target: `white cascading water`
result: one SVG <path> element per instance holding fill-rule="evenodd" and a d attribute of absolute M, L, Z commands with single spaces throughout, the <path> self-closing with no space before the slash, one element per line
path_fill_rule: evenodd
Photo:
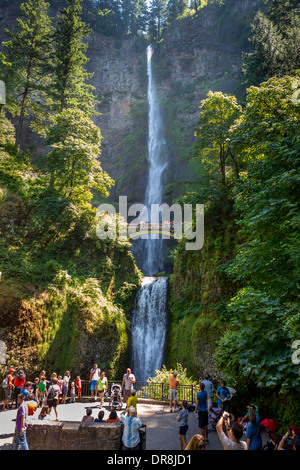
<path fill-rule="evenodd" d="M 142 272 L 147 276 L 143 278 L 142 285 L 137 295 L 134 310 L 132 316 L 132 367 L 137 381 L 146 381 L 148 377 L 155 376 L 155 370 L 161 368 L 163 359 L 167 326 L 167 277 L 150 277 L 155 273 L 163 270 L 163 242 L 161 237 L 158 233 L 153 239 L 149 235 L 147 240 L 139 240 L 139 250 L 142 254 L 141 265 Z M 148 182 L 146 191 L 145 202 L 150 219 L 151 204 L 162 204 L 163 174 L 167 166 L 167 161 L 165 149 L 166 144 L 163 133 L 161 113 L 152 69 L 152 63 L 153 47 L 148 45 L 147 53 L 148 97 L 148 162 L 149 166 L 148 175 Z"/>
<path fill-rule="evenodd" d="M 148 162 L 149 166 L 148 175 L 148 181 L 145 200 L 145 204 L 148 210 L 148 214 L 151 214 L 151 204 L 162 204 L 163 185 L 162 182 L 164 172 L 167 167 L 167 160 L 165 152 L 166 143 L 164 138 L 160 105 L 157 95 L 155 81 L 153 76 L 152 65 L 153 46 L 149 45 L 147 49 L 147 65 L 148 87 L 148 104 L 149 108 L 148 115 Z M 145 253 L 142 272 L 147 275 L 151 275 L 163 269 L 163 244 L 162 237 L 157 233 L 154 238 L 149 237 L 145 242 Z"/>
<path fill-rule="evenodd" d="M 150 377 L 155 376 L 155 371 L 161 368 L 164 354 L 167 326 L 167 316 L 166 312 L 167 296 L 167 278 L 163 277 L 156 278 L 152 277 L 143 277 L 142 285 L 137 295 L 135 306 L 132 316 L 132 367 L 137 381 L 145 382 Z"/>

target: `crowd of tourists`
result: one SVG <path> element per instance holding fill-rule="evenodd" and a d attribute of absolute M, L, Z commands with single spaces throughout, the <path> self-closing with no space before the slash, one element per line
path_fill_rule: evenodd
<path fill-rule="evenodd" d="M 21 368 L 17 372 L 14 368 L 10 368 L 9 372 L 2 382 L 2 388 L 6 391 L 2 411 L 8 410 L 11 404 L 15 403 L 17 414 L 13 449 L 29 450 L 26 435 L 28 424 L 28 416 L 37 415 L 38 419 L 42 420 L 49 417 L 53 408 L 55 415 L 55 419 L 58 420 L 57 404 L 75 403 L 75 396 L 82 399 L 82 380 L 78 374 L 75 380 L 71 379 L 70 371 L 66 371 L 63 376 L 52 373 L 48 380 L 44 370 L 32 381 L 27 380 L 25 373 Z M 143 424 L 137 416 L 137 397 L 134 388 L 135 378 L 129 367 L 124 375 L 121 387 L 122 395 L 122 400 L 126 405 L 120 416 L 117 415 L 112 395 L 112 409 L 107 419 L 104 420 L 103 402 L 108 390 L 108 380 L 104 371 L 95 364 L 90 371 L 89 378 L 91 398 L 99 401 L 100 410 L 96 419 L 92 415 L 92 409 L 88 407 L 81 421 L 82 425 L 94 422 L 111 423 L 121 421 L 124 427 L 122 440 L 124 450 L 134 450 L 138 448 L 140 443 L 140 435 L 139 430 Z"/>
<path fill-rule="evenodd" d="M 179 432 L 180 450 L 206 450 L 209 443 L 208 434 L 209 430 L 209 423 L 215 421 L 216 425 L 215 428 L 224 450 L 262 450 L 263 446 L 261 433 L 263 428 L 260 419 L 258 406 L 254 404 L 248 406 L 245 416 L 232 423 L 230 422 L 231 416 L 228 410 L 228 404 L 232 396 L 235 391 L 227 386 L 224 379 L 215 392 L 213 383 L 209 374 L 199 380 L 199 389 L 194 408 L 194 413 L 198 418 L 198 425 L 200 429 L 200 433 L 194 435 L 188 444 L 186 442 L 186 436 L 189 425 L 189 415 L 193 407 L 186 400 L 182 400 L 179 410 L 177 410 L 179 381 L 177 371 L 171 371 L 169 375 L 169 390 L 170 412 L 174 412 L 179 411 L 177 420 L 179 424 Z M 277 450 L 285 450 L 287 440 L 290 439 L 290 450 L 300 450 L 300 437 L 296 435 L 292 427 L 281 439 L 277 446 Z M 213 408 L 213 398 L 217 399 L 217 409 Z M 214 418 L 211 417 L 214 412 Z"/>
<path fill-rule="evenodd" d="M 231 424 L 230 420 L 231 415 L 228 411 L 228 404 L 232 396 L 232 389 L 227 386 L 224 380 L 216 391 L 209 375 L 199 379 L 199 390 L 194 404 L 189 404 L 185 399 L 178 403 L 178 391 L 180 383 L 177 371 L 173 370 L 169 375 L 169 394 L 170 412 L 178 413 L 176 419 L 179 426 L 179 438 L 180 450 L 206 450 L 210 442 L 208 438 L 209 424 L 215 419 L 215 428 L 224 450 L 262 450 L 261 426 L 258 406 L 253 404 L 249 406 L 246 415 Z M 27 380 L 24 371 L 11 368 L 1 385 L 5 391 L 5 398 L 2 411 L 7 410 L 13 398 L 16 406 L 17 412 L 13 449 L 21 449 L 28 450 L 26 435 L 29 416 L 36 415 L 38 419 L 46 419 L 53 410 L 58 421 L 57 405 L 62 404 L 75 402 L 75 394 L 80 399 L 82 395 L 82 381 L 79 375 L 72 381 L 69 370 L 62 375 L 52 373 L 48 380 L 44 370 L 32 381 Z M 105 413 L 103 406 L 104 399 L 108 391 L 108 380 L 104 372 L 95 363 L 89 374 L 91 399 L 99 401 L 99 411 L 97 417 L 92 416 L 92 408 L 87 407 L 86 412 L 81 421 L 82 425 L 93 423 L 108 423 L 121 422 L 123 426 L 123 432 L 122 441 L 124 450 L 137 450 L 141 448 L 141 435 L 140 430 L 143 425 L 141 420 L 137 415 L 137 395 L 134 388 L 135 382 L 135 376 L 129 368 L 125 371 L 119 393 L 111 394 L 111 410 L 108 418 L 104 419 Z M 300 451 L 300 438 L 292 431 L 291 435 L 284 435 L 277 447 L 279 451 L 285 449 L 287 438 L 292 442 L 291 449 Z M 197 416 L 200 432 L 192 437 L 187 444 L 186 439 L 191 411 Z M 118 415 L 116 411 L 121 396 L 125 409 Z M 217 401 L 217 411 L 213 406 L 214 397 Z"/>

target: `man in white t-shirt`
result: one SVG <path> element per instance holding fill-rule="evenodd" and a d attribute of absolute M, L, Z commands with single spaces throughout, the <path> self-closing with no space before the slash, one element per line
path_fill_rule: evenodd
<path fill-rule="evenodd" d="M 246 442 L 240 440 L 243 435 L 243 428 L 240 424 L 234 423 L 230 428 L 229 413 L 224 412 L 217 424 L 216 429 L 219 437 L 223 446 L 224 450 L 247 450 L 247 446 Z M 223 426 L 224 422 L 228 434 L 228 438 L 225 434 L 223 430 Z"/>
<path fill-rule="evenodd" d="M 97 383 L 100 377 L 100 373 L 101 373 L 100 369 L 99 369 L 97 364 L 94 364 L 94 365 L 90 372 L 90 380 L 91 384 L 90 387 L 91 395 L 94 396 L 95 401 L 97 398 Z"/>
<path fill-rule="evenodd" d="M 122 383 L 123 399 L 126 404 L 126 408 L 128 399 L 131 395 L 131 391 L 135 382 L 135 378 L 134 374 L 131 373 L 131 369 L 129 368 L 127 368 L 126 374 L 124 374 Z"/>

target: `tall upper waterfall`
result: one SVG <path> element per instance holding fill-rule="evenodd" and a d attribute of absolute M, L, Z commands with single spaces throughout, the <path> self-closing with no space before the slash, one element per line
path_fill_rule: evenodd
<path fill-rule="evenodd" d="M 131 329 L 132 335 L 131 339 L 132 347 L 131 351 L 133 371 L 138 381 L 146 381 L 148 377 L 155 375 L 155 370 L 161 368 L 163 359 L 167 326 L 167 277 L 144 277 L 141 288 L 137 295 L 133 312 Z M 152 64 L 153 47 L 148 45 L 147 53 L 148 97 L 148 180 L 145 198 L 145 203 L 150 219 L 151 209 L 151 204 L 161 204 L 163 192 L 163 174 L 167 166 L 167 161 L 165 149 L 166 143 L 164 138 L 160 105 L 157 96 L 155 83 L 153 75 Z M 158 271 L 162 271 L 164 266 L 163 253 L 163 240 L 159 234 L 153 234 L 146 239 L 138 239 L 137 248 L 139 252 L 140 267 L 145 276 L 151 276 Z"/>
<path fill-rule="evenodd" d="M 164 349 L 166 337 L 167 323 L 166 305 L 167 303 L 167 278 L 163 278 L 145 277 L 142 282 L 142 286 L 137 295 L 135 306 L 132 317 L 132 333 L 133 339 L 132 346 L 132 367 L 137 380 L 140 381 L 145 381 L 151 376 L 155 376 L 155 370 L 161 368 L 164 354 Z"/>
<path fill-rule="evenodd" d="M 149 166 L 148 175 L 148 182 L 145 200 L 145 204 L 150 215 L 151 204 L 161 204 L 162 200 L 163 186 L 163 174 L 167 166 L 167 161 L 165 151 L 166 144 L 163 133 L 162 121 L 160 105 L 157 95 L 155 82 L 153 77 L 152 64 L 153 47 L 150 45 L 147 49 L 147 64 L 148 86 L 148 104 L 149 108 L 148 115 L 148 162 Z M 145 242 L 145 246 L 146 250 L 142 270 L 146 275 L 151 275 L 163 269 L 162 237 L 156 234 L 154 239 L 149 237 Z"/>
<path fill-rule="evenodd" d="M 163 181 L 164 173 L 168 165 L 166 149 L 166 142 L 163 133 L 162 119 L 160 105 L 157 95 L 155 80 L 154 81 L 152 66 L 153 46 L 147 46 L 147 65 L 148 87 L 147 91 L 148 105 L 148 153 L 147 151 L 148 167 L 147 184 L 145 194 L 144 205 L 147 209 L 147 213 L 143 215 L 143 221 L 154 222 L 151 218 L 151 204 L 162 204 L 163 188 Z M 133 242 L 133 252 L 136 258 L 138 266 L 146 276 L 151 276 L 159 271 L 163 271 L 164 265 L 163 240 L 161 235 L 157 233 L 152 233 Z"/>

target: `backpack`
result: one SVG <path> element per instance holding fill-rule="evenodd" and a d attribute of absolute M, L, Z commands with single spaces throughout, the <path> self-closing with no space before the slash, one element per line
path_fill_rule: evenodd
<path fill-rule="evenodd" d="M 55 398 L 56 394 L 56 393 L 52 385 L 49 390 L 49 392 L 47 398 L 47 399 L 51 399 L 50 400 Z"/>
<path fill-rule="evenodd" d="M 3 381 L 2 384 L 2 388 L 4 388 L 4 389 L 8 387 L 8 376 L 6 376 Z"/>

